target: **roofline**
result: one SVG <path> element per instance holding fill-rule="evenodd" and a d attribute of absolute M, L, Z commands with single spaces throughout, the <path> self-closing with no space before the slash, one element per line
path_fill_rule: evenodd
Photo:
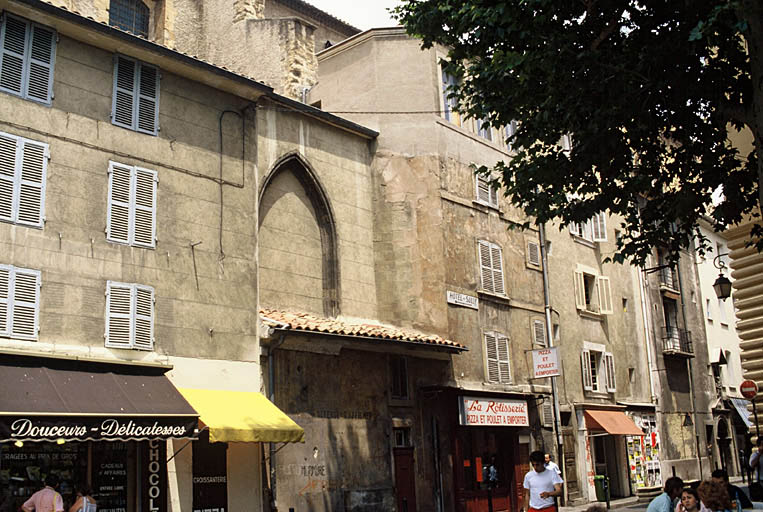
<path fill-rule="evenodd" d="M 332 125 L 343 130 L 356 134 L 371 140 L 379 136 L 379 132 L 309 105 L 278 94 L 274 92 L 270 92 L 265 96 L 269 99 L 284 106 L 294 111 Z"/>
<path fill-rule="evenodd" d="M 304 14 L 312 17 L 319 21 L 323 22 L 327 25 L 348 32 L 361 32 L 361 30 L 338 18 L 337 17 L 310 4 L 301 0 L 276 0 L 278 2 Z"/>
<path fill-rule="evenodd" d="M 176 72 L 177 66 L 166 66 L 167 59 L 191 69 L 211 74 L 231 82 L 231 87 L 220 87 L 219 83 L 211 86 L 247 99 L 256 99 L 264 94 L 272 93 L 273 88 L 253 79 L 193 57 L 95 20 L 39 0 L 5 0 L 0 3 L 3 9 L 15 4 L 22 8 L 29 8 L 40 11 L 65 23 L 75 24 L 112 39 L 115 44 L 105 49 L 121 53 L 146 61 L 170 72 Z M 93 39 L 86 34 L 65 30 L 61 32 L 68 37 L 95 46 Z M 139 51 L 131 52 L 128 48 L 119 47 L 119 43 L 126 44 Z M 143 54 L 140 50 L 155 55 L 153 59 L 148 55 Z M 53 26 L 60 31 L 61 26 Z M 193 79 L 204 83 L 204 80 Z"/>
<path fill-rule="evenodd" d="M 407 38 L 414 39 L 408 35 L 404 27 L 399 26 L 393 27 L 381 27 L 369 29 L 354 35 L 316 53 L 316 57 L 320 60 L 334 56 L 334 55 L 350 49 L 371 39 L 376 37 L 387 36 L 404 36 Z"/>

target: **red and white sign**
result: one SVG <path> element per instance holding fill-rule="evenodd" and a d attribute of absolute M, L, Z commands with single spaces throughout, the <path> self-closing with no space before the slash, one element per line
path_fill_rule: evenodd
<path fill-rule="evenodd" d="M 556 376 L 560 376 L 560 370 L 556 347 L 552 347 L 535 350 L 532 350 L 532 354 L 534 374 L 534 378 L 542 378 Z"/>
<path fill-rule="evenodd" d="M 741 383 L 740 387 L 740 391 L 743 396 L 748 399 L 753 399 L 757 395 L 758 389 L 757 385 L 754 381 L 750 380 L 746 380 Z"/>
<path fill-rule="evenodd" d="M 467 397 L 462 397 L 460 412 L 460 424 L 468 426 L 529 426 L 528 406 L 526 401 Z"/>

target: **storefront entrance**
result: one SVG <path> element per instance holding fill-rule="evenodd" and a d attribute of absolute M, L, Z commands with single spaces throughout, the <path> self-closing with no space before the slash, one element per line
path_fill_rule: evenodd
<path fill-rule="evenodd" d="M 490 501 L 494 512 L 516 510 L 518 501 L 516 485 L 518 475 L 515 474 L 515 462 L 519 457 L 516 436 L 504 429 L 471 427 L 459 429 L 456 442 L 456 472 L 459 500 L 463 505 L 462 511 L 471 512 L 488 511 Z"/>

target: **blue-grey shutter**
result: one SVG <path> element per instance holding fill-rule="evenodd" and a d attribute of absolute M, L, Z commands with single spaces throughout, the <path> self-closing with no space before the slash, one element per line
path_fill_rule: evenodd
<path fill-rule="evenodd" d="M 24 67 L 29 27 L 27 22 L 6 14 L 3 19 L 0 37 L 1 52 L 0 69 L 0 90 L 22 96 L 23 92 L 24 76 L 25 72 Z"/>
<path fill-rule="evenodd" d="M 156 135 L 158 131 L 159 80 L 159 72 L 157 68 L 139 62 L 138 75 L 137 119 L 136 129 L 141 132 Z"/>
<path fill-rule="evenodd" d="M 116 125 L 131 129 L 134 129 L 136 85 L 137 69 L 138 64 L 134 61 L 115 54 L 114 63 L 114 82 L 112 104 L 112 123 Z"/>
<path fill-rule="evenodd" d="M 111 241 L 126 244 L 130 243 L 131 223 L 131 196 L 133 167 L 124 165 L 114 162 L 110 162 L 109 171 L 107 220 L 106 237 Z"/>
<path fill-rule="evenodd" d="M 35 270 L 14 268 L 12 273 L 11 286 L 13 303 L 11 317 L 12 322 L 11 333 L 13 337 L 25 339 L 36 339 L 38 331 L 40 276 L 40 272 Z"/>
<path fill-rule="evenodd" d="M 18 204 L 17 211 L 18 215 L 16 221 L 20 224 L 43 228 L 44 220 L 44 208 L 46 173 L 49 154 L 48 145 L 43 143 L 23 139 L 18 142 L 22 147 L 21 161 L 18 170 Z"/>
<path fill-rule="evenodd" d="M 12 302 L 10 299 L 10 288 L 12 267 L 8 265 L 4 265 L 0 264 L 0 335 L 6 336 L 10 336 L 10 309 Z"/>
<path fill-rule="evenodd" d="M 131 243 L 137 246 L 151 247 L 155 247 L 156 215 L 156 210 L 157 172 L 152 170 L 136 167 L 134 179 L 134 201 L 132 205 L 133 209 L 133 230 Z"/>
<path fill-rule="evenodd" d="M 17 162 L 20 158 L 20 148 L 18 142 L 19 138 L 9 134 L 0 133 L 0 220 L 11 222 L 15 222 L 16 201 Z"/>
<path fill-rule="evenodd" d="M 142 350 L 153 350 L 153 344 L 154 291 L 150 286 L 135 285 L 134 328 L 134 348 Z"/>
<path fill-rule="evenodd" d="M 31 38 L 27 87 L 25 97 L 50 105 L 53 94 L 53 71 L 55 59 L 55 45 L 56 35 L 54 31 L 37 25 L 31 25 Z"/>
<path fill-rule="evenodd" d="M 105 346 L 112 348 L 131 348 L 133 332 L 132 311 L 134 287 L 128 284 L 107 281 L 107 293 Z"/>

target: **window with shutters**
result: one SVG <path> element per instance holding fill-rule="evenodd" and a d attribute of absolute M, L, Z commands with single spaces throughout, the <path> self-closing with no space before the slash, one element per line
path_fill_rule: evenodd
<path fill-rule="evenodd" d="M 149 20 L 150 9 L 144 3 L 139 0 L 110 0 L 109 11 L 109 25 L 113 26 L 140 36 L 148 38 Z"/>
<path fill-rule="evenodd" d="M 513 138 L 517 131 L 518 127 L 517 121 L 513 120 L 503 128 L 504 142 L 507 151 L 512 152 L 515 150 Z"/>
<path fill-rule="evenodd" d="M 509 345 L 508 338 L 503 334 L 498 332 L 490 331 L 484 333 L 485 347 L 486 374 L 488 382 L 501 383 L 511 383 L 510 358 Z"/>
<path fill-rule="evenodd" d="M 407 400 L 410 398 L 409 393 L 407 363 L 406 357 L 400 356 L 390 355 L 391 399 L 402 400 Z"/>
<path fill-rule="evenodd" d="M 49 105 L 53 97 L 53 74 L 56 46 L 56 34 L 54 30 L 6 13 L 2 17 L 0 28 L 0 90 L 34 101 Z"/>
<path fill-rule="evenodd" d="M 487 140 L 492 142 L 492 129 L 487 119 L 477 119 L 477 131 L 478 135 Z"/>
<path fill-rule="evenodd" d="M 490 178 L 480 174 L 475 174 L 476 182 L 476 189 L 475 193 L 477 202 L 481 203 L 494 208 L 498 208 L 498 189 L 492 187 Z"/>
<path fill-rule="evenodd" d="M 114 55 L 114 77 L 112 105 L 112 123 L 116 125 L 144 133 L 154 135 L 158 133 L 159 88 L 160 74 L 158 68 L 149 65 L 120 55 Z"/>
<path fill-rule="evenodd" d="M 39 323 L 39 312 L 41 277 L 40 271 L 0 264 L 0 336 L 21 339 L 34 340 L 38 339 Z"/>
<path fill-rule="evenodd" d="M 537 241 L 528 240 L 526 244 L 526 261 L 529 266 L 537 269 L 541 267 L 541 256 L 540 245 Z"/>
<path fill-rule="evenodd" d="M 575 239 L 590 242 L 606 242 L 607 240 L 606 213 L 600 212 L 590 219 L 581 223 L 572 222 L 569 226 L 570 233 L 572 234 Z"/>
<path fill-rule="evenodd" d="M 49 158 L 49 148 L 47 144 L 0 132 L 0 220 L 33 227 L 42 228 L 44 223 L 44 209 L 47 165 Z"/>
<path fill-rule="evenodd" d="M 153 350 L 154 344 L 154 289 L 148 286 L 108 281 L 107 286 L 105 347 L 116 348 L 146 350 Z"/>
<path fill-rule="evenodd" d="M 600 276 L 577 269 L 574 273 L 574 285 L 576 306 L 578 310 L 592 313 L 606 315 L 613 314 L 613 307 L 611 295 L 611 287 L 609 278 L 605 276 Z"/>
<path fill-rule="evenodd" d="M 480 240 L 478 243 L 478 252 L 481 280 L 481 287 L 483 291 L 501 295 L 505 295 L 505 291 L 502 266 L 502 252 L 499 246 L 490 242 Z"/>
<path fill-rule="evenodd" d="M 534 346 L 545 347 L 547 346 L 547 337 L 545 321 L 541 319 L 537 318 L 531 319 L 532 329 L 533 342 Z"/>
<path fill-rule="evenodd" d="M 441 85 L 443 117 L 447 120 L 461 127 L 461 116 L 456 110 L 457 102 L 456 98 L 449 96 L 453 87 L 458 84 L 458 79 L 455 77 L 447 73 L 443 67 L 440 68 L 441 76 Z"/>
<path fill-rule="evenodd" d="M 616 392 L 616 379 L 614 357 L 612 353 L 589 349 L 583 349 L 581 354 L 582 380 L 584 390 L 598 392 Z"/>
<path fill-rule="evenodd" d="M 109 241 L 143 247 L 155 247 L 156 239 L 156 213 L 157 175 L 156 171 L 114 162 L 110 162 L 109 171 L 109 188 L 106 236 Z"/>

